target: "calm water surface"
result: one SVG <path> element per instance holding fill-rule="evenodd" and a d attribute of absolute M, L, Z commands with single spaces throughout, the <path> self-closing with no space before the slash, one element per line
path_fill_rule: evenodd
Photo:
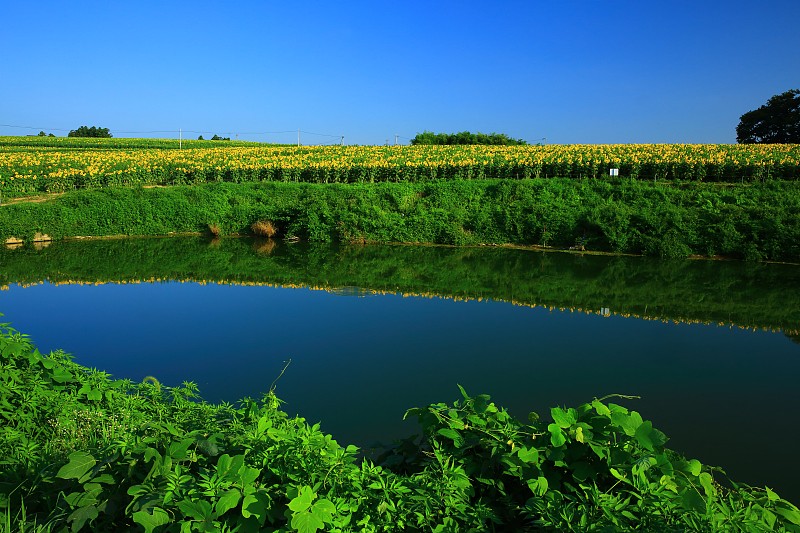
<path fill-rule="evenodd" d="M 521 418 L 534 410 L 546 416 L 551 405 L 573 406 L 614 392 L 643 398 L 619 402 L 640 412 L 670 437 L 669 446 L 706 463 L 722 466 L 734 479 L 772 487 L 797 502 L 800 465 L 795 452 L 800 434 L 800 387 L 800 346 L 797 342 L 797 267 L 699 262 L 661 263 L 638 258 L 581 257 L 516 250 L 409 249 L 405 247 L 307 248 L 240 241 L 211 244 L 203 241 L 170 239 L 157 241 L 55 244 L 46 250 L 27 249 L 1 252 L 0 310 L 14 327 L 30 335 L 42 351 L 61 348 L 76 355 L 77 361 L 135 381 L 152 374 L 167 385 L 194 380 L 207 400 L 233 400 L 266 392 L 289 358 L 292 364 L 276 386 L 287 411 L 321 424 L 341 442 L 367 446 L 413 432 L 416 424 L 401 421 L 406 408 L 458 398 L 457 382 L 473 394 L 486 393 Z"/>

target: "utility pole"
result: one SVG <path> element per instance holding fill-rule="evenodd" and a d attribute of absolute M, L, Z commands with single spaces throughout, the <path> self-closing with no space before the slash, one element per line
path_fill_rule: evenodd
<path fill-rule="evenodd" d="M 300 144 L 300 129 L 298 129 L 297 138 L 297 145 L 299 148 Z"/>
<path fill-rule="evenodd" d="M 398 134 L 395 134 L 395 140 L 394 145 L 396 146 L 398 143 L 398 136 L 399 138 Z"/>
<path fill-rule="evenodd" d="M 182 149 L 182 128 L 179 128 L 179 149 Z"/>
<path fill-rule="evenodd" d="M 340 143 L 341 146 L 345 145 L 344 144 L 344 136 L 341 136 Z"/>

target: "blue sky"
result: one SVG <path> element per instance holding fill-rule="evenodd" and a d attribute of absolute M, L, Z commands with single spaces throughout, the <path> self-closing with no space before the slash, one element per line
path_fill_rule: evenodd
<path fill-rule="evenodd" d="M 545 137 L 547 143 L 733 143 L 740 115 L 765 103 L 769 97 L 800 86 L 800 1 L 646 1 L 366 2 L 14 2 L 4 0 L 0 42 L 0 135 L 24 135 L 44 129 L 61 136 L 81 125 L 108 127 L 116 137 L 154 136 L 177 137 L 178 128 L 194 139 L 199 131 L 268 142 L 296 142 L 296 129 L 330 136 L 301 134 L 303 144 L 333 143 L 380 144 L 406 141 L 419 132 L 500 132 L 535 143 Z"/>

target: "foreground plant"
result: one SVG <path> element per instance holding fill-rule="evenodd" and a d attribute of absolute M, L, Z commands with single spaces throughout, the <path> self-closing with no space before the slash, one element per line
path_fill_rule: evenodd
<path fill-rule="evenodd" d="M 666 437 L 635 411 L 599 399 L 575 408 L 552 408 L 550 424 L 532 413 L 527 424 L 515 419 L 484 395 L 471 397 L 461 388 L 462 398 L 451 406 L 439 403 L 407 412 L 421 422 L 423 434 L 396 444 L 375 461 L 360 456 L 356 446 L 344 447 L 301 418 L 289 418 L 271 390 L 259 401 L 244 399 L 238 406 L 209 404 L 199 399 L 194 384 L 171 388 L 152 382 L 111 381 L 106 374 L 80 366 L 60 351 L 42 356 L 26 337 L 2 323 L 0 337 L 0 530 L 68 531 L 134 529 L 149 531 L 449 531 L 676 530 L 800 531 L 800 511 L 772 491 L 734 485 L 726 489 L 715 480 L 716 470 L 664 448 Z"/>

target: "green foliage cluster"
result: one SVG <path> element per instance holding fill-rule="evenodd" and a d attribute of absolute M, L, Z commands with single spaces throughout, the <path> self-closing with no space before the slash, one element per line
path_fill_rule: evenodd
<path fill-rule="evenodd" d="M 739 124 L 736 129 L 737 137 L 737 142 L 746 144 L 755 143 L 800 143 L 800 89 L 793 89 L 770 98 L 766 104 L 741 116 Z"/>
<path fill-rule="evenodd" d="M 90 127 L 85 126 L 81 126 L 75 130 L 71 130 L 68 134 L 68 137 L 77 137 L 100 138 L 111 138 L 112 136 L 108 128 L 102 128 L 94 126 Z"/>
<path fill-rule="evenodd" d="M 427 130 L 422 133 L 418 133 L 411 141 L 411 145 L 490 145 L 513 146 L 526 145 L 527 141 L 520 139 L 515 139 L 511 138 L 505 134 L 491 133 L 491 134 L 463 132 L 447 134 L 448 133 L 434 133 Z"/>
<path fill-rule="evenodd" d="M 134 529 L 147 531 L 398 531 L 754 531 L 800 531 L 800 510 L 771 490 L 737 485 L 725 488 L 715 480 L 716 470 L 664 448 L 667 438 L 637 412 L 598 399 L 575 408 L 552 408 L 550 423 L 531 412 L 527 424 L 515 419 L 484 395 L 471 397 L 462 389 L 462 400 L 410 410 L 406 415 L 421 422 L 421 435 L 397 443 L 375 460 L 360 457 L 356 446 L 343 446 L 304 419 L 287 417 L 272 389 L 259 401 L 244 399 L 238 405 L 205 403 L 190 382 L 176 388 L 162 386 L 153 378 L 136 385 L 78 365 L 61 351 L 42 356 L 26 337 L 4 324 L 0 325 L 0 464 L 0 528 L 5 531 L 69 531 Z"/>
<path fill-rule="evenodd" d="M 61 242 L 39 250 L 30 245 L 13 250 L 0 249 L 0 288 L 14 283 L 25 286 L 43 283 L 125 283 L 161 280 L 301 286 L 330 289 L 358 286 L 365 290 L 460 299 L 484 299 L 597 313 L 601 304 L 615 314 L 692 323 L 697 322 L 798 332 L 800 324 L 800 269 L 792 265 L 722 261 L 667 261 L 638 257 L 598 256 L 540 252 L 492 247 L 377 246 L 279 244 L 261 239 L 160 238 L 156 239 L 113 239 Z"/>
<path fill-rule="evenodd" d="M 710 256 L 719 255 L 755 260 L 800 260 L 800 183 L 778 182 L 722 186 L 702 183 L 658 184 L 629 180 L 612 183 L 592 180 L 542 179 L 537 180 L 450 181 L 423 183 L 335 184 L 262 183 L 248 184 L 219 183 L 187 187 L 153 188 L 119 188 L 73 192 L 46 202 L 0 205 L 0 240 L 13 236 L 30 240 L 37 231 L 56 238 L 91 235 L 163 235 L 176 232 L 205 232 L 210 224 L 218 225 L 222 234 L 247 233 L 256 220 L 270 220 L 281 226 L 283 234 L 314 242 L 409 242 L 459 245 L 494 243 L 573 247 L 674 258 L 695 254 Z"/>

